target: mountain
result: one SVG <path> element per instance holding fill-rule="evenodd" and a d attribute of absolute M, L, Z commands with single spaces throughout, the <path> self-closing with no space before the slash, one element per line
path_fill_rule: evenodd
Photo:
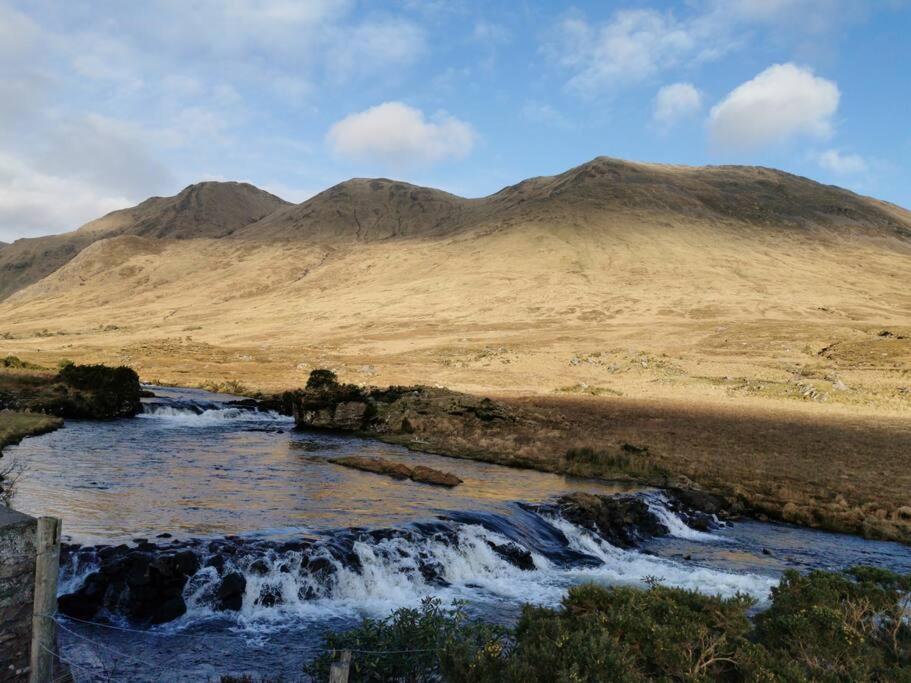
<path fill-rule="evenodd" d="M 204 182 L 189 186 L 173 197 L 153 197 L 132 208 L 115 211 L 88 223 L 73 232 L 60 235 L 18 240 L 0 252 L 0 299 L 36 282 L 57 270 L 95 241 L 121 235 L 132 235 L 162 239 L 218 238 L 224 237 L 286 205 L 284 200 L 246 183 L 226 182 Z"/>
<path fill-rule="evenodd" d="M 610 219 L 620 216 L 650 219 L 658 217 L 715 223 L 719 230 L 734 224 L 765 229 L 840 234 L 861 232 L 869 237 L 909 239 L 911 214 L 899 208 L 837 188 L 772 169 L 734 166 L 692 167 L 636 163 L 601 157 L 559 175 L 529 179 L 481 199 L 466 199 L 437 190 L 384 179 L 355 179 L 340 184 L 300 204 L 286 207 L 236 232 L 238 237 L 264 239 L 373 241 L 393 238 L 436 237 L 479 228 L 517 224 L 583 222 L 603 230 L 610 229 Z"/>
<path fill-rule="evenodd" d="M 911 358 L 911 213 L 899 207 L 772 169 L 734 166 L 690 167 L 627 162 L 601 157 L 559 175 L 527 179 L 484 198 L 469 199 L 388 179 L 354 179 L 293 206 L 247 185 L 205 184 L 107 216 L 67 235 L 18 241 L 0 252 L 5 300 L 0 301 L 0 351 L 54 363 L 59 356 L 132 364 L 145 378 L 187 384 L 237 379 L 262 388 L 300 385 L 312 367 L 335 367 L 347 380 L 386 383 L 435 382 L 472 391 L 564 392 L 747 401 L 790 399 L 849 409 L 907 410 Z M 17 281 L 9 282 L 9 263 L 26 261 Z"/>
<path fill-rule="evenodd" d="M 467 208 L 475 202 L 442 191 L 381 178 L 377 179 L 353 179 L 335 186 L 298 205 L 285 207 L 238 231 L 237 236 L 243 238 L 274 240 L 315 240 L 352 239 L 358 241 L 373 241 L 398 237 L 432 236 L 442 234 L 460 224 Z"/>

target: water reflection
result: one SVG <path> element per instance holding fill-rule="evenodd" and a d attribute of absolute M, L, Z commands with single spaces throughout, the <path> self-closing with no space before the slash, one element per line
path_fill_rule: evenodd
<path fill-rule="evenodd" d="M 332 434 L 294 432 L 289 418 L 252 413 L 223 417 L 214 409 L 200 414 L 171 412 L 103 423 L 69 420 L 63 430 L 27 440 L 9 452 L 28 467 L 18 489 L 15 506 L 30 514 L 60 516 L 64 521 L 64 534 L 79 542 L 116 541 L 168 531 L 178 536 L 244 534 L 280 535 L 351 526 L 389 526 L 451 510 L 496 510 L 515 500 L 539 502 L 571 489 L 607 493 L 627 490 L 622 485 L 612 486 L 545 473 L 504 468 L 483 463 L 410 452 L 403 448 Z M 353 470 L 328 463 L 325 458 L 354 454 L 374 456 L 451 471 L 465 482 L 452 490 Z M 223 397 L 192 390 L 167 390 L 155 404 L 215 401 Z"/>

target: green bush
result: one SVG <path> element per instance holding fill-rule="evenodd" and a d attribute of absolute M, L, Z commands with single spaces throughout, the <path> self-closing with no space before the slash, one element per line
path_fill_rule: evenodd
<path fill-rule="evenodd" d="M 70 398 L 71 405 L 67 409 L 69 416 L 98 419 L 134 415 L 141 409 L 140 396 L 141 389 L 138 376 L 133 369 L 123 366 L 112 368 L 102 365 L 71 365 L 63 366 L 59 371 L 59 377 L 67 386 L 77 389 L 79 393 Z"/>
<path fill-rule="evenodd" d="M 647 681 L 651 680 L 708 681 L 731 679 L 735 672 L 735 658 L 751 628 L 746 612 L 753 604 L 749 597 L 722 598 L 653 584 L 648 590 L 626 587 L 606 589 L 592 584 L 571 588 L 560 610 L 527 607 L 524 611 L 515 633 L 516 642 L 508 663 L 508 680 L 574 681 L 578 680 Z"/>
<path fill-rule="evenodd" d="M 559 609 L 526 606 L 515 629 L 510 631 L 468 620 L 461 608 L 446 612 L 438 600 L 426 600 L 419 610 L 400 610 L 383 620 L 366 620 L 352 631 L 326 634 L 327 648 L 356 650 L 352 660 L 352 681 L 463 681 L 531 683 L 535 682 L 606 681 L 633 683 L 648 681 L 708 682 L 817 681 L 845 683 L 856 681 L 911 682 L 911 577 L 863 566 L 844 574 L 816 571 L 803 575 L 789 570 L 773 593 L 771 606 L 751 621 L 752 598 L 742 595 L 726 598 L 652 584 L 646 589 L 584 585 L 571 588 Z M 308 673 L 324 681 L 332 658 L 327 653 L 312 664 Z"/>
<path fill-rule="evenodd" d="M 327 369 L 314 369 L 310 374 L 306 385 L 306 389 L 313 390 L 328 388 L 332 388 L 338 385 L 338 379 L 336 373 Z"/>
<path fill-rule="evenodd" d="M 801 675 L 793 680 L 833 681 L 911 681 L 911 627 L 908 622 L 911 593 L 911 575 L 901 576 L 888 571 L 869 567 L 858 567 L 845 574 L 816 571 L 806 575 L 791 571 L 786 572 L 779 586 L 772 590 L 772 606 L 756 618 L 756 638 L 772 656 L 766 668 L 783 678 L 797 671 Z"/>
<path fill-rule="evenodd" d="M 501 628 L 471 620 L 459 604 L 451 610 L 444 609 L 439 599 L 427 598 L 418 609 L 401 609 L 382 620 L 366 619 L 355 629 L 339 633 L 328 632 L 324 638 L 327 650 L 353 650 L 349 681 L 404 681 L 415 682 L 439 680 L 440 676 L 451 681 L 495 680 L 494 675 L 502 665 L 502 642 L 506 632 Z M 333 655 L 327 651 L 308 666 L 307 673 L 317 680 L 326 680 Z"/>

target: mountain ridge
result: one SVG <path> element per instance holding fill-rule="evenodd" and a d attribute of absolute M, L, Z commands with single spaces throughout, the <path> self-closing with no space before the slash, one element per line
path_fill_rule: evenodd
<path fill-rule="evenodd" d="M 293 204 L 248 183 L 208 181 L 189 185 L 172 197 L 150 197 L 136 206 L 111 212 L 69 233 L 19 240 L 0 251 L 0 300 L 47 277 L 99 239 L 130 235 L 159 240 L 222 239 L 284 242 L 295 241 L 329 245 L 339 241 L 366 242 L 407 239 L 448 239 L 459 234 L 486 233 L 533 225 L 549 226 L 557 232 L 573 225 L 623 239 L 616 225 L 633 221 L 649 229 L 678 221 L 736 236 L 781 234 L 789 238 L 892 241 L 899 248 L 911 243 L 911 212 L 894 205 L 776 169 L 754 166 L 688 166 L 627 161 L 602 155 L 557 175 L 528 178 L 484 197 L 469 198 L 388 178 L 354 178 L 335 185 L 299 204 Z"/>

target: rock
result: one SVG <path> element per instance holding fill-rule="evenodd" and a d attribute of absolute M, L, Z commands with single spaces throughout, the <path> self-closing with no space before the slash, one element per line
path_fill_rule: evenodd
<path fill-rule="evenodd" d="M 258 599 L 259 604 L 264 607 L 271 607 L 284 602 L 280 587 L 268 585 L 263 587 L 263 588 Z"/>
<path fill-rule="evenodd" d="M 346 401 L 338 404 L 334 410 L 333 421 L 335 428 L 347 431 L 356 431 L 363 428 L 365 419 L 368 409 L 367 403 L 360 401 Z"/>
<path fill-rule="evenodd" d="M 650 510 L 647 504 L 642 500 L 633 496 L 601 496 L 584 493 L 574 493 L 560 497 L 557 501 L 558 512 L 566 519 L 577 526 L 581 526 L 595 532 L 613 545 L 621 547 L 633 547 L 642 539 L 667 535 L 669 531 Z"/>
<path fill-rule="evenodd" d="M 347 456 L 331 459 L 329 462 L 347 467 L 390 476 L 400 479 L 406 479 L 411 478 L 412 473 L 412 469 L 406 465 L 379 458 L 374 458 L 362 456 Z"/>
<path fill-rule="evenodd" d="M 87 620 L 93 618 L 103 605 L 108 582 L 101 572 L 96 572 L 86 577 L 81 588 L 76 593 L 60 596 L 58 600 L 58 608 L 61 613 L 79 619 Z"/>
<path fill-rule="evenodd" d="M 99 603 L 87 598 L 79 592 L 60 596 L 57 601 L 59 612 L 70 617 L 81 620 L 91 620 L 99 610 L 101 606 Z"/>
<path fill-rule="evenodd" d="M 226 575 L 222 580 L 216 592 L 216 609 L 220 611 L 239 611 L 242 606 L 244 593 L 246 589 L 246 578 L 238 572 L 233 572 Z"/>
<path fill-rule="evenodd" d="M 286 394 L 283 398 L 290 406 L 298 427 L 340 430 L 368 433 L 411 434 L 434 428 L 432 421 L 440 420 L 457 426 L 467 421 L 483 427 L 494 422 L 514 419 L 512 413 L 502 405 L 491 400 L 434 387 L 422 386 L 405 387 L 395 386 L 384 388 L 370 387 L 364 388 L 351 384 L 340 384 L 333 372 L 326 370 L 313 370 L 305 389 Z"/>
<path fill-rule="evenodd" d="M 362 456 L 346 456 L 329 460 L 332 463 L 352 468 L 389 476 L 399 479 L 411 479 L 417 482 L 452 487 L 462 483 L 461 479 L 450 473 L 443 472 L 429 467 L 419 465 L 412 468 L 402 463 L 395 462 L 380 458 L 374 458 Z"/>
<path fill-rule="evenodd" d="M 99 571 L 86 578 L 79 590 L 60 597 L 59 606 L 64 613 L 82 618 L 86 615 L 93 615 L 103 608 L 123 614 L 134 621 L 149 624 L 163 623 L 178 617 L 187 610 L 182 597 L 183 590 L 190 577 L 199 569 L 200 563 L 195 553 L 189 549 L 166 551 L 146 542 L 138 549 L 122 546 L 101 549 L 95 556 L 100 563 Z M 91 553 L 92 548 L 84 549 L 84 553 Z"/>
<path fill-rule="evenodd" d="M 517 545 L 511 543 L 497 544 L 488 541 L 488 545 L 500 556 L 518 568 L 524 571 L 534 571 L 536 567 L 531 553 L 527 550 Z"/>
<path fill-rule="evenodd" d="M 424 483 L 452 487 L 462 483 L 461 479 L 450 473 L 444 472 L 424 466 L 418 465 L 411 469 L 411 477 L 413 481 Z"/>
<path fill-rule="evenodd" d="M 181 596 L 176 596 L 167 600 L 152 612 L 149 624 L 156 625 L 169 622 L 185 614 L 187 610 L 185 602 Z"/>
<path fill-rule="evenodd" d="M 687 489 L 674 488 L 666 490 L 669 498 L 687 507 L 704 513 L 717 515 L 725 512 L 730 509 L 730 503 L 723 497 L 719 495 L 693 489 Z"/>
<path fill-rule="evenodd" d="M 261 559 L 257 559 L 250 565 L 249 570 L 256 575 L 263 576 L 269 573 L 269 565 L 265 560 Z"/>

